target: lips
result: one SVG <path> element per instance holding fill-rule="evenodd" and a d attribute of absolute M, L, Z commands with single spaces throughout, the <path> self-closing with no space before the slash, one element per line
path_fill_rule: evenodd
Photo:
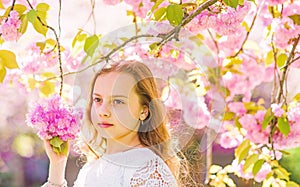
<path fill-rule="evenodd" d="M 107 123 L 98 123 L 98 125 L 102 128 L 108 128 L 112 126 L 113 126 L 113 124 Z"/>

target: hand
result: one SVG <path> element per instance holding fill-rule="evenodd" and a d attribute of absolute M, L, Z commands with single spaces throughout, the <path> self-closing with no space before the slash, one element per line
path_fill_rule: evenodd
<path fill-rule="evenodd" d="M 50 161 L 50 164 L 54 163 L 53 164 L 57 163 L 62 164 L 66 163 L 67 159 L 67 155 L 62 154 L 58 154 L 54 152 L 51 145 L 50 146 L 50 141 L 48 140 L 44 140 L 44 145 L 46 153 Z M 67 142 L 67 147 L 69 147 L 69 142 Z M 69 148 L 68 151 L 69 153 Z"/>
<path fill-rule="evenodd" d="M 65 179 L 65 172 L 67 160 L 67 155 L 69 154 L 58 154 L 54 152 L 51 145 L 49 140 L 44 140 L 44 145 L 46 153 L 50 161 L 48 181 L 50 181 L 55 184 L 62 184 Z M 67 147 L 69 147 L 69 142 L 67 142 Z M 68 150 L 69 152 L 69 149 Z"/>

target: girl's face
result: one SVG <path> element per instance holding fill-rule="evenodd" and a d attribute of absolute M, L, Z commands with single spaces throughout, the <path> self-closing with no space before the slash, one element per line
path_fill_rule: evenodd
<path fill-rule="evenodd" d="M 92 108 L 91 112 L 92 122 L 95 127 L 99 132 L 102 137 L 107 138 L 112 138 L 116 140 L 122 141 L 122 138 L 129 136 L 138 136 L 137 132 L 139 127 L 139 120 L 143 113 L 143 107 L 140 103 L 139 98 L 134 88 L 134 86 L 136 83 L 135 79 L 127 73 L 111 72 L 97 77 L 93 91 L 93 101 Z"/>

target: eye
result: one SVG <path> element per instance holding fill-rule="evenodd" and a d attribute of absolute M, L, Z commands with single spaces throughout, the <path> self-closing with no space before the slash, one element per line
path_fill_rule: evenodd
<path fill-rule="evenodd" d="M 98 103 L 102 102 L 102 99 L 101 98 L 95 97 L 94 99 L 93 97 L 93 102 Z"/>
<path fill-rule="evenodd" d="M 122 100 L 118 99 L 114 99 L 112 103 L 115 105 L 121 104 L 125 104 L 124 103 Z"/>

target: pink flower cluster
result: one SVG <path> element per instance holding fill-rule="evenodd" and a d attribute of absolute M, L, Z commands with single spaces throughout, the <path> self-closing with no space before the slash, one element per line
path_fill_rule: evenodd
<path fill-rule="evenodd" d="M 245 163 L 245 161 L 240 161 L 242 162 L 238 164 L 238 161 L 236 160 L 235 159 L 232 163 L 232 165 L 234 169 L 236 175 L 245 179 L 254 179 L 255 181 L 260 183 L 261 182 L 266 179 L 267 176 L 272 170 L 271 166 L 266 162 L 262 165 L 262 167 L 256 175 L 255 178 L 251 172 L 245 172 L 243 171 L 243 167 Z"/>
<path fill-rule="evenodd" d="M 227 72 L 223 77 L 224 84 L 229 91 L 230 89 L 230 96 L 225 100 L 230 101 L 231 101 L 235 95 L 242 95 L 244 96 L 243 101 L 245 102 L 249 102 L 251 98 L 252 93 L 251 93 L 254 88 L 264 82 L 272 81 L 269 79 L 273 75 L 269 76 L 272 71 L 267 71 L 266 67 L 262 64 L 257 63 L 255 60 L 245 55 L 241 55 L 239 56 L 243 61 L 239 68 L 239 72 L 241 72 L 241 74 L 237 73 Z"/>
<path fill-rule="evenodd" d="M 54 51 L 46 52 L 46 53 L 41 51 L 40 47 L 37 46 L 36 43 L 32 43 L 27 49 L 26 57 L 25 55 L 20 61 L 22 66 L 21 68 L 24 72 L 29 73 L 37 73 L 41 70 L 45 69 L 46 68 L 48 69 L 56 65 L 58 61 L 57 58 L 58 58 L 56 53 Z"/>
<path fill-rule="evenodd" d="M 38 131 L 38 136 L 42 139 L 50 139 L 58 136 L 58 137 L 64 141 L 71 140 L 75 139 L 80 130 L 80 122 L 83 117 L 83 112 L 78 108 L 71 108 L 65 105 L 64 104 L 60 96 L 54 94 L 53 96 L 41 103 L 36 103 L 29 113 L 26 116 L 27 125 L 34 128 Z"/>
<path fill-rule="evenodd" d="M 239 119 L 239 121 L 243 128 L 247 131 L 246 138 L 255 143 L 260 144 L 268 144 L 268 137 L 270 132 L 270 128 L 267 127 L 264 131 L 262 128 L 262 123 L 264 118 L 265 112 L 264 110 L 259 110 L 255 115 L 247 114 L 243 116 Z"/>
<path fill-rule="evenodd" d="M 108 5 L 115 5 L 121 2 L 120 1 L 120 0 L 103 0 L 104 3 Z"/>
<path fill-rule="evenodd" d="M 297 37 L 299 33 L 300 27 L 299 25 L 294 24 L 293 20 L 287 17 L 285 17 L 281 19 L 273 19 L 272 26 L 274 30 L 274 42 L 276 46 L 281 48 L 284 49 L 285 49 L 292 43 L 291 40 L 292 39 Z"/>
<path fill-rule="evenodd" d="M 151 9 L 154 4 L 154 2 L 147 0 L 124 0 L 125 4 L 126 3 L 132 7 L 132 11 L 134 12 L 136 16 L 143 18 L 145 18 L 146 17 L 149 10 L 151 10 Z"/>
<path fill-rule="evenodd" d="M 6 41 L 15 41 L 19 39 L 21 35 L 21 34 L 19 31 L 19 29 L 21 25 L 21 19 L 20 21 L 18 12 L 14 11 L 11 11 L 8 18 L 7 19 L 5 18 L 2 20 L 0 28 L 1 37 Z"/>
<path fill-rule="evenodd" d="M 236 33 L 237 29 L 241 27 L 241 24 L 243 20 L 248 13 L 250 9 L 250 3 L 245 1 L 245 2 L 244 6 L 239 6 L 235 9 L 230 7 L 224 7 L 224 10 L 219 10 L 219 6 L 218 8 L 211 7 L 212 11 L 205 10 L 200 14 L 197 16 L 196 21 L 194 21 L 188 24 L 187 27 L 192 32 L 210 28 L 214 30 L 220 35 L 230 35 Z"/>
<path fill-rule="evenodd" d="M 287 137 L 278 131 L 274 133 L 274 139 L 275 145 L 274 145 L 276 149 L 283 149 L 292 148 L 300 146 L 300 104 L 297 104 L 297 105 L 290 108 L 286 113 L 287 117 L 290 127 L 290 131 Z"/>

